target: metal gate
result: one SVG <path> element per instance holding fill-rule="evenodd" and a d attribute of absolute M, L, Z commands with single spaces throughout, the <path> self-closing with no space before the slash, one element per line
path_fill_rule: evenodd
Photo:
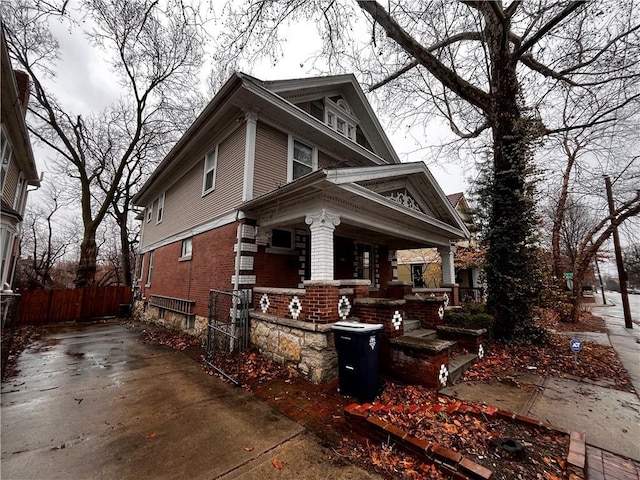
<path fill-rule="evenodd" d="M 249 320 L 248 315 L 248 292 L 242 290 L 228 291 L 210 290 L 209 300 L 207 338 L 205 360 L 207 364 L 233 383 L 240 385 L 241 381 L 242 352 L 248 347 Z"/>

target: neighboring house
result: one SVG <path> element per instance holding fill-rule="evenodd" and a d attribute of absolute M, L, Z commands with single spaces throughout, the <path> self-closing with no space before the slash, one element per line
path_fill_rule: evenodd
<path fill-rule="evenodd" d="M 242 73 L 234 73 L 133 198 L 135 205 L 143 208 L 137 293 L 149 315 L 163 318 L 171 313 L 175 326 L 203 331 L 208 313 L 209 290 L 251 290 L 254 323 L 261 309 L 276 330 L 280 318 L 311 322 L 316 326 L 338 321 L 338 295 L 342 287 L 365 288 L 367 297 L 389 297 L 389 285 L 397 282 L 396 253 L 398 249 L 437 247 L 444 255 L 446 276 L 453 277 L 453 253 L 450 246 L 455 240 L 468 237 L 469 231 L 423 162 L 401 163 L 353 74 L 278 81 L 262 81 Z M 277 295 L 288 298 L 285 305 L 274 306 Z M 319 289 L 323 292 L 317 298 L 309 292 Z M 251 324 L 253 342 L 256 325 Z"/>
<path fill-rule="evenodd" d="M 463 192 L 447 195 L 447 198 L 469 230 L 470 234 L 468 238 L 457 240 L 454 246 L 454 252 L 455 276 L 452 282 L 458 286 L 459 297 L 461 301 L 472 299 L 480 302 L 482 295 L 482 285 L 480 264 L 482 259 L 482 250 L 478 248 L 476 228 L 473 221 L 467 201 Z M 397 255 L 398 259 L 398 280 L 409 282 L 416 288 L 431 288 L 450 287 L 450 284 L 446 283 L 441 272 L 441 253 L 448 254 L 449 250 L 445 248 L 414 249 L 399 251 Z"/>
<path fill-rule="evenodd" d="M 25 121 L 29 94 L 29 79 L 26 73 L 12 70 L 5 42 L 4 32 L 1 38 L 1 130 L 0 154 L 2 158 L 1 175 L 2 188 L 0 236 L 1 248 L 1 274 L 2 290 L 7 291 L 11 289 L 18 257 L 22 222 L 26 203 L 28 186 L 39 186 L 40 183 Z"/>

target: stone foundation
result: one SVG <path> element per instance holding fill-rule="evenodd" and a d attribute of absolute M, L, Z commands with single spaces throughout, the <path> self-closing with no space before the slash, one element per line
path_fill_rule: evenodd
<path fill-rule="evenodd" d="M 293 366 L 300 375 L 315 383 L 322 383 L 336 378 L 338 373 L 337 362 L 333 333 L 330 324 L 317 324 L 279 317 L 274 315 L 255 312 L 251 312 L 250 340 L 252 345 L 258 348 L 261 353 L 279 363 Z"/>
<path fill-rule="evenodd" d="M 207 318 L 198 315 L 192 316 L 188 316 L 184 314 L 171 311 L 147 304 L 139 300 L 133 302 L 132 312 L 132 316 L 135 320 L 160 326 L 173 330 L 182 332 L 204 339 L 207 332 Z"/>

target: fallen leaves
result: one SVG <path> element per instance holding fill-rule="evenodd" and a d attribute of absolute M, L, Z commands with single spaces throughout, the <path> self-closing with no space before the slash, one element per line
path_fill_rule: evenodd
<path fill-rule="evenodd" d="M 566 336 L 556 335 L 551 335 L 550 343 L 546 345 L 506 346 L 500 343 L 494 342 L 490 343 L 482 361 L 463 374 L 461 381 L 492 381 L 497 380 L 508 381 L 510 372 L 534 372 L 539 375 L 562 377 L 572 376 L 588 379 L 622 391 L 631 391 L 632 386 L 614 350 L 610 347 L 587 341 L 583 342 L 583 348 L 576 358 L 569 346 L 569 340 Z"/>
<path fill-rule="evenodd" d="M 146 435 L 146 439 L 148 440 L 152 439 L 156 437 L 156 433 L 154 432 L 148 432 Z"/>
<path fill-rule="evenodd" d="M 245 451 L 249 452 L 253 451 L 255 447 L 251 446 L 245 446 L 244 449 Z"/>
<path fill-rule="evenodd" d="M 283 469 L 287 464 L 287 462 L 282 461 L 282 462 L 277 460 L 279 459 L 275 458 L 272 461 L 272 463 L 273 467 L 279 470 Z"/>
<path fill-rule="evenodd" d="M 166 345 L 176 350 L 182 351 L 183 350 L 190 346 L 202 346 L 201 340 L 191 335 L 167 330 L 145 330 L 142 331 L 145 341 Z"/>

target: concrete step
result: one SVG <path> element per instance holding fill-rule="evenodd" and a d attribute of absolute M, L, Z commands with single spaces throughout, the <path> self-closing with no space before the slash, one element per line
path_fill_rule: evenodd
<path fill-rule="evenodd" d="M 417 330 L 421 328 L 421 324 L 420 320 L 411 320 L 405 319 L 404 324 L 404 331 L 406 335 L 409 332 Z"/>
<path fill-rule="evenodd" d="M 471 366 L 479 361 L 477 354 L 471 353 L 466 353 L 468 354 L 460 355 L 450 359 L 449 364 L 449 384 L 451 384 L 458 380 L 464 371 L 468 370 Z"/>
<path fill-rule="evenodd" d="M 407 333 L 405 329 L 405 335 L 408 336 L 427 339 L 437 339 L 437 334 L 436 330 L 420 328 L 419 329 L 408 331 Z"/>

